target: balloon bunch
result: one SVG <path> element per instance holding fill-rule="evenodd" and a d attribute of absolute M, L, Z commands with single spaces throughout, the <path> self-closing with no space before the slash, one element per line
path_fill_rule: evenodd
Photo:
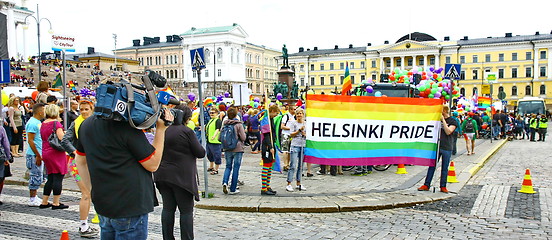
<path fill-rule="evenodd" d="M 456 107 L 458 112 L 462 112 L 464 111 L 469 112 L 477 108 L 474 108 L 473 102 L 469 100 L 462 96 L 463 97 L 458 98 Z"/>
<path fill-rule="evenodd" d="M 196 97 L 194 93 L 189 93 L 187 96 L 189 100 L 193 102 L 193 100 L 194 102 Z"/>
<path fill-rule="evenodd" d="M 214 105 L 214 100 L 213 98 L 215 97 L 209 97 L 205 99 L 203 103 L 204 107 L 210 107 Z"/>
<path fill-rule="evenodd" d="M 220 103 L 223 102 L 223 98 L 224 98 L 222 94 L 221 94 L 217 96 L 216 99 L 216 103 Z"/>
<path fill-rule="evenodd" d="M 78 96 L 79 95 L 83 97 L 87 97 L 94 96 L 96 95 L 95 91 L 93 91 L 87 88 L 83 88 L 78 92 Z"/>
<path fill-rule="evenodd" d="M 260 105 L 260 99 L 257 97 L 255 97 L 252 101 L 251 100 L 249 105 L 254 108 L 258 108 Z"/>
<path fill-rule="evenodd" d="M 440 99 L 438 98 L 449 100 L 452 98 L 460 96 L 459 92 L 459 88 L 455 85 L 454 81 L 448 80 L 443 78 L 441 74 L 443 70 L 443 67 L 436 69 L 430 66 L 429 71 L 424 71 L 420 72 L 415 70 L 416 68 L 408 72 L 414 74 L 420 74 L 421 78 L 420 83 L 416 87 L 420 92 L 420 98 L 431 98 Z"/>

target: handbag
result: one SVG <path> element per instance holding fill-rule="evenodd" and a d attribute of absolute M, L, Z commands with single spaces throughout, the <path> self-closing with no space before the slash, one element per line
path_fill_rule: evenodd
<path fill-rule="evenodd" d="M 57 136 L 56 132 L 57 128 L 57 121 L 55 121 L 54 124 L 52 132 L 48 138 L 48 142 L 51 147 L 56 150 L 60 151 L 64 151 L 64 149 L 61 144 L 61 142 Z"/>

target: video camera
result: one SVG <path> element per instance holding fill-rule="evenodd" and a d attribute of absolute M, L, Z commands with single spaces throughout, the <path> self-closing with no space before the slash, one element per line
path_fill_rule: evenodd
<path fill-rule="evenodd" d="M 169 93 L 161 91 L 156 95 L 154 85 L 159 88 L 164 88 L 166 85 L 166 79 L 162 76 L 152 71 L 146 71 L 146 75 L 142 76 L 143 85 L 138 85 L 131 83 L 127 80 L 121 79 L 119 83 L 109 82 L 100 85 L 96 91 L 97 102 L 94 110 L 94 114 L 103 118 L 118 121 L 128 121 L 133 128 L 142 129 L 147 129 L 154 125 L 160 116 L 165 122 L 165 125 L 170 125 L 173 121 L 167 121 L 162 110 L 162 105 L 172 104 L 177 105 L 181 103 L 178 100 L 172 99 Z M 173 110 L 172 114 L 176 116 Z"/>

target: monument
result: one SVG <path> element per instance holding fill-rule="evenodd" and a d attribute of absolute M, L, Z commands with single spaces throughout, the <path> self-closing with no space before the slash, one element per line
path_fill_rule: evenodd
<path fill-rule="evenodd" d="M 293 104 L 298 98 L 299 91 L 298 88 L 298 84 L 294 80 L 294 71 L 289 67 L 288 54 L 287 49 L 284 43 L 282 50 L 283 63 L 279 71 L 277 72 L 278 76 L 278 82 L 274 84 L 273 89 L 273 93 L 276 98 L 279 92 L 283 96 L 281 101 L 289 104 Z"/>

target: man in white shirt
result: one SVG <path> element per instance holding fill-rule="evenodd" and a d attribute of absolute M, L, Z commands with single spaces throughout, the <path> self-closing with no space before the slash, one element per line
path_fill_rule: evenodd
<path fill-rule="evenodd" d="M 281 134 L 281 145 L 283 154 L 284 162 L 284 170 L 288 171 L 290 162 L 290 157 L 289 153 L 291 140 L 290 133 L 290 128 L 287 124 L 295 120 L 295 106 L 291 106 L 287 105 L 285 107 L 287 111 L 287 113 L 282 117 L 281 124 L 280 128 L 282 129 Z"/>

